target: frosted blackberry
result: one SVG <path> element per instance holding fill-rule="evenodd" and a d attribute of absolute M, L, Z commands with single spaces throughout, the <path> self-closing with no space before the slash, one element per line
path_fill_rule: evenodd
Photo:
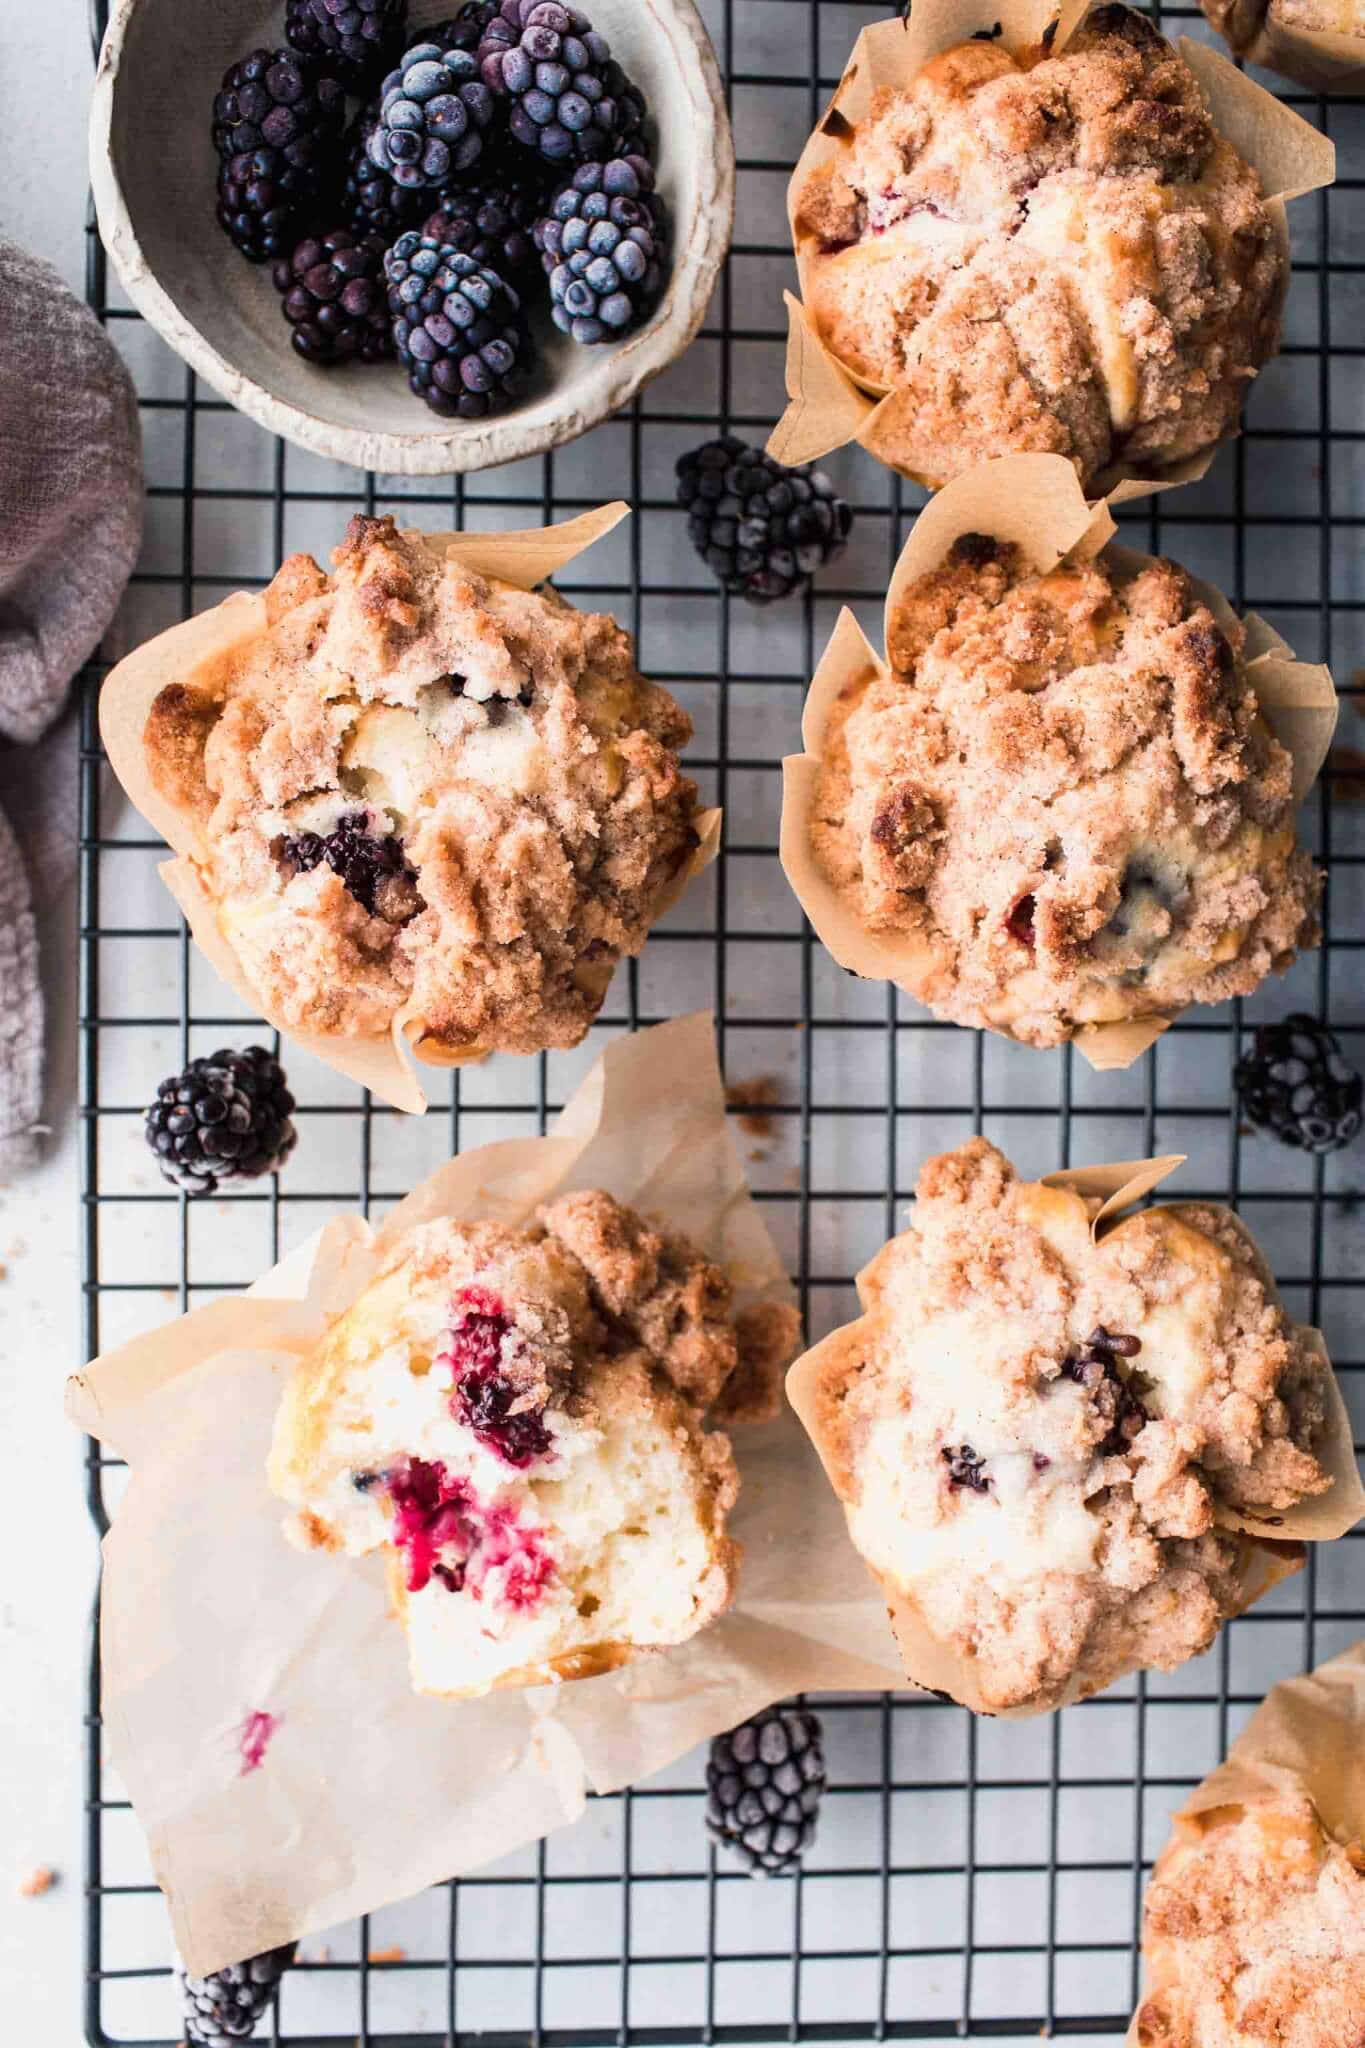
<path fill-rule="evenodd" d="M 431 195 L 424 189 L 402 187 L 370 158 L 368 143 L 380 117 L 377 100 L 361 110 L 346 139 L 346 172 L 340 212 L 348 225 L 361 234 L 375 233 L 389 245 L 406 229 L 416 225 Z"/>
<path fill-rule="evenodd" d="M 645 160 L 616 158 L 604 164 L 586 163 L 556 192 L 545 217 L 536 223 L 535 237 L 549 281 L 552 317 L 556 326 L 582 344 L 616 340 L 638 326 L 655 305 L 663 288 L 665 227 L 662 204 L 653 191 L 653 174 Z"/>
<path fill-rule="evenodd" d="M 217 187 L 217 217 L 225 232 L 251 261 L 263 262 L 284 253 L 337 167 L 345 110 L 344 88 L 336 78 L 291 50 L 259 50 L 227 70 L 213 105 L 213 141 L 221 159 Z"/>
<path fill-rule="evenodd" d="M 406 27 L 407 0 L 287 0 L 285 28 L 286 39 L 297 50 L 324 60 L 333 74 L 354 90 L 366 90 L 382 76 L 402 50 Z"/>
<path fill-rule="evenodd" d="M 383 268 L 384 244 L 378 234 L 360 238 L 340 228 L 320 237 L 308 237 L 296 246 L 291 258 L 277 260 L 272 273 L 286 319 L 291 323 L 293 348 L 307 360 L 324 367 L 350 362 L 375 363 L 391 357 L 393 350 Z"/>
<path fill-rule="evenodd" d="M 145 1118 L 145 1136 L 164 1178 L 190 1195 L 212 1195 L 222 1182 L 256 1177 L 279 1169 L 295 1145 L 296 1132 L 291 1119 L 295 1104 L 278 1061 L 263 1047 L 253 1046 L 240 1053 L 225 1048 L 189 1063 L 180 1074 L 163 1080 Z"/>
<path fill-rule="evenodd" d="M 508 408 L 521 395 L 530 361 L 530 346 L 518 295 L 498 272 L 425 235 L 406 233 L 385 258 L 395 347 L 408 372 L 411 386 L 437 413 L 468 419 L 481 418 Z"/>
<path fill-rule="evenodd" d="M 1342 1148 L 1356 1138 L 1362 1123 L 1362 1076 L 1343 1060 L 1338 1040 L 1329 1028 L 1309 1015 L 1295 1012 L 1281 1022 L 1258 1027 L 1252 1049 L 1238 1061 L 1234 1080 L 1243 1115 L 1256 1129 L 1268 1131 L 1287 1146 L 1320 1156 Z"/>
<path fill-rule="evenodd" d="M 501 163 L 489 165 L 487 177 L 482 159 L 476 168 L 478 181 L 449 191 L 423 225 L 423 235 L 472 258 L 479 265 L 491 268 L 518 290 L 539 273 L 540 259 L 532 233 L 546 198 L 540 176 L 505 170 Z"/>
<path fill-rule="evenodd" d="M 276 854 L 287 874 L 307 873 L 324 864 L 337 875 L 350 895 L 371 915 L 379 915 L 395 925 L 409 920 L 419 906 L 415 888 L 416 875 L 407 863 L 400 840 L 394 835 L 375 832 L 370 812 L 360 809 L 342 814 L 333 829 L 325 834 L 311 831 L 282 838 L 276 845 Z"/>
<path fill-rule="evenodd" d="M 560 5 L 557 0 L 503 0 L 480 45 L 479 60 L 484 81 L 494 93 L 508 101 L 508 124 L 516 141 L 555 163 L 599 161 L 613 154 L 621 116 L 610 82 L 625 78 L 611 58 L 609 44 L 577 9 Z"/>
<path fill-rule="evenodd" d="M 398 68 L 383 80 L 379 120 L 366 143 L 372 162 L 402 187 L 438 190 L 477 162 L 493 120 L 494 100 L 472 53 L 454 47 L 443 51 L 435 42 L 423 42 L 408 50 Z"/>
<path fill-rule="evenodd" d="M 220 2044 L 249 2040 L 275 1995 L 280 1980 L 295 1959 L 296 1945 L 289 1943 L 242 1962 L 229 1965 L 205 1978 L 182 1977 L 183 2019 L 187 2048 L 220 2048 Z"/>
<path fill-rule="evenodd" d="M 706 1831 L 716 1843 L 734 1851 L 756 1877 L 793 1872 L 814 1838 L 818 1811 L 826 1783 L 821 1725 L 814 1713 L 794 1705 L 770 1706 L 729 1733 L 712 1739 L 707 1767 Z"/>
<path fill-rule="evenodd" d="M 843 551 L 852 522 L 852 512 L 823 473 L 810 467 L 790 468 L 730 435 L 709 442 L 681 458 L 676 466 L 678 502 L 688 510 L 688 532 L 699 553 L 727 590 L 757 604 L 766 604 L 807 586 L 814 572 Z"/>

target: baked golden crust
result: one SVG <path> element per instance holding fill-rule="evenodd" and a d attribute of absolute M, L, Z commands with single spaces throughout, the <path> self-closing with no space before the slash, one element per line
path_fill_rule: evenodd
<path fill-rule="evenodd" d="M 901 395 L 882 442 L 888 458 L 935 485 L 986 458 L 1023 450 L 1065 455 L 1087 485 L 1118 460 L 1144 472 L 1195 456 L 1235 428 L 1249 380 L 1277 348 L 1285 259 L 1255 174 L 1215 131 L 1196 78 L 1144 15 L 1107 5 L 1096 9 L 1059 54 L 1022 62 L 992 41 L 973 41 L 935 56 L 906 91 L 881 95 L 839 159 L 812 174 L 795 208 L 808 307 L 824 343 L 859 379 Z"/>
<path fill-rule="evenodd" d="M 1154 1872 L 1144 1905 L 1143 1947 L 1150 1987 L 1135 2016 L 1138 2048 L 1357 2048 L 1365 2034 L 1365 1853 L 1359 1840 L 1335 1840 L 1308 1799 L 1215 1807 L 1180 1821 Z"/>
<path fill-rule="evenodd" d="M 549 591 L 529 593 L 483 578 L 391 520 L 353 519 L 329 577 L 306 555 L 285 562 L 266 595 L 266 630 L 211 678 L 179 681 L 159 693 L 143 730 L 146 761 L 157 791 L 198 825 L 197 863 L 222 925 L 266 1007 L 290 1028 L 353 1035 L 382 1034 L 400 1011 L 437 1054 L 573 1046 L 597 1014 L 617 959 L 639 951 L 665 893 L 695 848 L 695 787 L 678 769 L 691 724 L 672 698 L 637 673 L 629 637 L 606 615 L 579 613 Z M 317 851 L 342 828 L 383 876 L 356 895 L 344 865 Z"/>
<path fill-rule="evenodd" d="M 865 929 L 912 938 L 919 958 L 905 985 L 939 1015 L 1046 1047 L 1091 1024 L 1172 1016 L 1186 1005 L 1248 993 L 1316 940 L 1321 879 L 1293 832 L 1291 759 L 1262 719 L 1243 663 L 1240 632 L 1229 637 L 1177 566 L 1159 561 L 1134 572 L 1108 557 L 1035 575 L 1015 549 L 974 534 L 958 540 L 945 564 L 910 587 L 889 625 L 888 670 L 859 679 L 832 707 L 813 807 L 811 843 L 817 861 Z"/>
<path fill-rule="evenodd" d="M 866 1315 L 816 1352 L 807 1423 L 848 1515 L 851 1537 L 890 1597 L 971 1671 L 980 1703 L 990 1710 L 1052 1707 L 1142 1667 L 1171 1668 L 1207 1648 L 1223 1619 L 1241 1607 L 1248 1541 L 1219 1520 L 1230 1512 L 1268 1519 L 1330 1485 L 1315 1451 L 1326 1416 L 1325 1367 L 1268 1293 L 1259 1256 L 1237 1220 L 1197 1204 L 1133 1213 L 1093 1243 L 1090 1206 L 1071 1191 L 1018 1182 L 1004 1155 L 981 1138 L 925 1163 L 911 1227 L 884 1247 L 858 1280 Z"/>
<path fill-rule="evenodd" d="M 392 1603 L 406 1630 L 416 1689 L 453 1696 L 590 1674 L 691 1637 L 732 1599 L 740 1553 L 726 1531 L 739 1482 L 728 1436 L 703 1426 L 709 1408 L 735 1421 L 752 1401 L 754 1359 L 775 1370 L 775 1320 L 738 1340 L 727 1278 L 681 1235 L 657 1231 L 603 1191 L 562 1196 L 527 1227 L 441 1221 L 418 1227 L 399 1242 L 382 1271 L 291 1376 L 278 1413 L 268 1473 L 273 1490 L 295 1510 L 290 1533 L 307 1549 L 387 1554 Z M 742 1396 L 725 1405 L 733 1380 Z"/>

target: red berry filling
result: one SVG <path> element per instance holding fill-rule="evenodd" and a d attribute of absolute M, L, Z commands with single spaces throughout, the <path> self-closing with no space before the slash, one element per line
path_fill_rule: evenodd
<path fill-rule="evenodd" d="M 510 1335 L 514 1345 L 521 1341 L 501 1302 L 490 1290 L 476 1286 L 459 1290 L 452 1303 L 452 1325 L 440 1361 L 450 1366 L 453 1390 L 451 1408 L 457 1419 L 470 1428 L 481 1442 L 514 1468 L 522 1469 L 552 1452 L 554 1442 L 545 1424 L 543 1407 L 514 1407 L 522 1397 L 515 1383 L 503 1370 Z"/>
<path fill-rule="evenodd" d="M 556 1567 L 539 1531 L 520 1522 L 512 1506 L 481 1502 L 465 1480 L 452 1476 L 441 1463 L 411 1458 L 391 1470 L 384 1481 L 393 1510 L 393 1541 L 405 1558 L 407 1591 L 420 1593 L 434 1578 L 451 1592 L 467 1591 L 475 1600 L 491 1597 L 522 1613 L 536 1606 Z M 489 1586 L 494 1574 L 501 1574 L 500 1584 Z"/>

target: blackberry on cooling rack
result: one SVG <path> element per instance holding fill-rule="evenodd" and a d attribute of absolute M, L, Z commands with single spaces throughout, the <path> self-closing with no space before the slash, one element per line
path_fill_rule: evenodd
<path fill-rule="evenodd" d="M 359 112 L 346 138 L 345 175 L 340 212 L 348 225 L 361 234 L 375 233 L 383 238 L 386 246 L 419 221 L 431 195 L 423 188 L 404 188 L 370 158 L 368 143 L 379 119 L 379 103 L 375 100 Z"/>
<path fill-rule="evenodd" d="M 438 413 L 467 419 L 482 418 L 507 408 L 521 395 L 530 361 L 530 345 L 518 294 L 497 271 L 428 236 L 411 233 L 403 235 L 385 259 L 395 346 L 412 388 Z"/>
<path fill-rule="evenodd" d="M 580 343 L 591 344 L 617 339 L 637 327 L 657 302 L 663 286 L 665 227 L 662 205 L 653 190 L 653 173 L 644 158 L 582 164 L 555 194 L 545 217 L 536 223 L 535 238 L 549 280 L 552 318 L 557 326 Z"/>
<path fill-rule="evenodd" d="M 366 143 L 373 163 L 403 187 L 439 190 L 478 161 L 493 120 L 494 100 L 472 53 L 456 48 L 443 50 L 436 42 L 421 42 L 407 51 L 398 67 L 383 80 L 379 118 Z"/>
<path fill-rule="evenodd" d="M 532 232 L 546 199 L 542 179 L 490 164 L 486 178 L 481 160 L 477 182 L 448 191 L 423 225 L 423 235 L 472 258 L 478 264 L 491 268 L 518 289 L 538 273 L 540 260 Z"/>
<path fill-rule="evenodd" d="M 378 235 L 359 237 L 346 229 L 335 229 L 324 235 L 305 237 L 287 258 L 277 259 L 272 273 L 285 316 L 292 326 L 292 347 L 307 360 L 323 367 L 352 362 L 375 363 L 392 357 L 393 347 L 383 266 L 384 242 Z"/>
<path fill-rule="evenodd" d="M 292 1116 L 295 1105 L 279 1062 L 263 1047 L 253 1046 L 240 1053 L 226 1048 L 190 1062 L 180 1074 L 163 1079 L 145 1118 L 145 1136 L 164 1178 L 191 1195 L 212 1195 L 222 1182 L 256 1177 L 279 1169 L 297 1142 Z"/>
<path fill-rule="evenodd" d="M 222 2044 L 248 2040 L 273 1999 L 280 1980 L 295 1960 L 296 1944 L 289 1943 L 201 1978 L 182 1977 L 183 2019 L 187 2048 L 222 2048 Z"/>
<path fill-rule="evenodd" d="M 767 604 L 809 584 L 812 573 L 843 551 L 852 522 L 851 510 L 822 472 L 807 467 L 789 469 L 766 453 L 728 435 L 709 442 L 682 457 L 676 465 L 678 502 L 688 510 L 688 532 L 699 554 L 728 590 L 756 604 Z"/>
<path fill-rule="evenodd" d="M 1361 1128 L 1364 1087 L 1361 1075 L 1344 1061 L 1336 1035 L 1324 1024 L 1306 1013 L 1293 1013 L 1281 1022 L 1259 1026 L 1251 1050 L 1236 1063 L 1235 1082 L 1242 1113 L 1255 1129 L 1269 1131 L 1285 1145 L 1321 1156 L 1350 1144 Z"/>
<path fill-rule="evenodd" d="M 480 45 L 479 60 L 483 78 L 493 92 L 508 101 L 508 123 L 515 140 L 553 162 L 600 161 L 613 153 L 621 116 L 608 79 L 625 77 L 611 59 L 610 48 L 582 13 L 555 0 L 503 0 Z"/>
<path fill-rule="evenodd" d="M 402 50 L 406 26 L 407 0 L 287 0 L 285 27 L 286 40 L 300 52 L 323 59 L 335 75 L 354 90 L 365 90 L 380 78 Z"/>
<path fill-rule="evenodd" d="M 707 1766 L 706 1828 L 713 1841 L 734 1851 L 755 1876 L 787 1874 L 795 1869 L 814 1838 L 817 1816 L 826 1781 L 821 1724 L 813 1712 L 790 1704 L 767 1708 L 732 1731 L 712 1739 Z"/>
<path fill-rule="evenodd" d="M 345 91 L 337 78 L 292 50 L 258 50 L 227 70 L 213 104 L 213 140 L 220 157 L 217 216 L 225 232 L 248 259 L 261 263 L 282 254 L 334 171 L 341 144 L 345 110 Z"/>

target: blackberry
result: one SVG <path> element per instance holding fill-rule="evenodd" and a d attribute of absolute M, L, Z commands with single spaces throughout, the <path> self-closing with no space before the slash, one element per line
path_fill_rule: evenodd
<path fill-rule="evenodd" d="M 1141 1342 L 1136 1336 L 1110 1332 L 1104 1325 L 1098 1325 L 1077 1354 L 1069 1355 L 1062 1365 L 1062 1374 L 1082 1386 L 1089 1394 L 1109 1428 L 1098 1448 L 1102 1456 L 1124 1455 L 1150 1419 L 1148 1410 L 1118 1369 L 1118 1358 L 1131 1359 L 1141 1351 Z"/>
<path fill-rule="evenodd" d="M 346 171 L 341 210 L 348 225 L 361 234 L 375 233 L 382 237 L 386 245 L 418 221 L 429 196 L 422 188 L 410 189 L 400 185 L 371 159 L 368 144 L 379 119 L 379 106 L 376 100 L 359 113 L 346 139 Z"/>
<path fill-rule="evenodd" d="M 505 409 L 521 395 L 530 359 L 530 344 L 517 293 L 497 271 L 428 236 L 404 234 L 384 259 L 398 359 L 407 367 L 410 385 L 437 413 L 469 419 L 480 418 Z"/>
<path fill-rule="evenodd" d="M 698 552 L 727 590 L 759 605 L 772 602 L 808 585 L 813 572 L 843 552 L 853 515 L 823 473 L 810 467 L 788 468 L 733 436 L 723 436 L 683 456 L 676 465 L 678 502 L 688 510 L 688 532 Z"/>
<path fill-rule="evenodd" d="M 492 269 L 517 288 L 538 273 L 539 259 L 533 232 L 544 200 L 538 180 L 504 179 L 500 170 L 487 179 L 447 193 L 423 225 L 422 235 L 472 258 L 475 263 Z"/>
<path fill-rule="evenodd" d="M 967 1443 L 957 1446 L 944 1446 L 939 1454 L 948 1467 L 948 1484 L 955 1491 L 964 1489 L 983 1494 L 990 1493 L 992 1482 L 987 1472 L 984 1459 Z"/>
<path fill-rule="evenodd" d="M 714 1841 L 735 1851 L 755 1877 L 793 1872 L 815 1835 L 817 1813 L 826 1782 L 821 1725 L 815 1714 L 801 1707 L 782 1705 L 767 1708 L 727 1734 L 713 1738 L 708 1759 L 706 1829 Z"/>
<path fill-rule="evenodd" d="M 612 154 L 622 116 L 609 82 L 625 78 L 611 58 L 609 45 L 577 9 L 560 5 L 557 0 L 503 0 L 480 45 L 479 60 L 484 81 L 494 93 L 509 100 L 508 125 L 516 141 L 555 163 L 600 161 Z"/>
<path fill-rule="evenodd" d="M 253 1178 L 278 1170 L 294 1147 L 297 1135 L 291 1119 L 295 1104 L 278 1061 L 262 1046 L 253 1046 L 240 1053 L 226 1048 L 190 1062 L 180 1074 L 163 1080 L 145 1118 L 145 1136 L 164 1178 L 191 1195 L 213 1195 L 222 1181 Z"/>
<path fill-rule="evenodd" d="M 276 260 L 272 278 L 282 297 L 282 311 L 293 328 L 292 347 L 307 360 L 324 367 L 354 361 L 369 364 L 387 359 L 393 352 L 383 269 L 384 243 L 377 234 L 359 238 L 344 228 L 322 236 L 304 238 L 289 257 Z"/>
<path fill-rule="evenodd" d="M 1362 1077 L 1343 1060 L 1337 1038 L 1327 1026 L 1307 1014 L 1294 1013 L 1278 1023 L 1259 1026 L 1252 1048 L 1236 1065 L 1235 1083 L 1243 1114 L 1255 1129 L 1269 1131 L 1284 1144 L 1319 1156 L 1342 1148 L 1356 1137 L 1362 1122 Z"/>
<path fill-rule="evenodd" d="M 424 31 L 425 39 L 438 44 L 443 49 L 458 49 L 477 56 L 480 46 L 493 18 L 498 12 L 497 0 L 466 0 L 454 16 Z"/>
<path fill-rule="evenodd" d="M 340 149 L 345 109 L 344 89 L 336 78 L 289 49 L 272 52 L 260 48 L 225 73 L 213 107 L 213 139 L 219 158 L 217 218 L 230 239 L 252 261 L 263 262 L 283 253 L 307 214 L 315 207 Z"/>
<path fill-rule="evenodd" d="M 380 117 L 366 144 L 373 163 L 402 187 L 439 189 L 478 160 L 493 118 L 494 100 L 473 55 L 456 47 L 444 50 L 435 42 L 422 42 L 408 50 L 398 68 L 385 78 L 380 101 Z"/>
<path fill-rule="evenodd" d="M 653 172 L 643 158 L 582 164 L 555 194 L 547 215 L 536 224 L 535 239 L 549 278 L 552 317 L 556 326 L 582 344 L 594 344 L 619 338 L 639 325 L 657 302 L 663 283 L 664 218 L 662 205 L 653 191 Z"/>
<path fill-rule="evenodd" d="M 286 40 L 300 52 L 322 58 L 335 75 L 354 90 L 364 90 L 388 69 L 404 45 L 407 0 L 287 0 L 285 30 Z"/>
<path fill-rule="evenodd" d="M 332 830 L 326 834 L 310 831 L 280 839 L 273 848 L 284 869 L 306 874 L 324 863 L 337 875 L 350 895 L 371 915 L 380 914 L 393 923 L 406 922 L 420 905 L 415 888 L 416 874 L 407 864 L 400 839 L 390 834 L 379 834 L 371 829 L 371 814 L 363 808 L 341 814 Z"/>
<path fill-rule="evenodd" d="M 273 1999 L 280 1980 L 295 1959 L 296 1945 L 291 1942 L 245 1961 L 231 1964 L 204 1978 L 182 1977 L 183 2019 L 187 2048 L 220 2048 L 220 2044 L 248 2040 Z"/>

